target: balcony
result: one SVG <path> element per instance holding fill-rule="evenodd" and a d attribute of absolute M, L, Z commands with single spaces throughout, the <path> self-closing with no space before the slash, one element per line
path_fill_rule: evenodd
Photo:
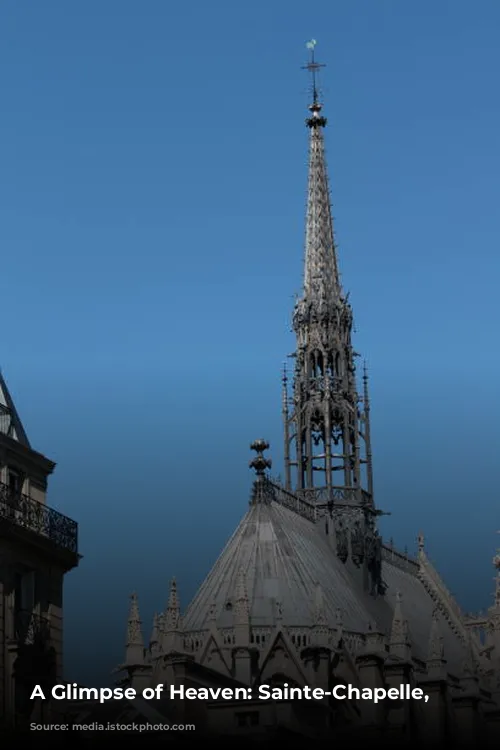
<path fill-rule="evenodd" d="M 53 509 L 21 493 L 12 491 L 8 485 L 0 482 L 0 524 L 5 524 L 13 530 L 24 530 L 36 536 L 40 542 L 48 543 L 61 552 L 70 553 L 74 556 L 78 556 L 78 524 L 73 520 Z"/>

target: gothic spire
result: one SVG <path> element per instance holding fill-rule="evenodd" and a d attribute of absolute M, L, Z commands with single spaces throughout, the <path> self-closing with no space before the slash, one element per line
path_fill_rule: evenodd
<path fill-rule="evenodd" d="M 366 449 L 366 460 L 367 482 L 367 488 L 369 493 L 373 498 L 373 468 L 371 442 L 370 411 L 369 384 L 368 371 L 366 362 L 365 360 L 363 368 L 363 431 Z"/>
<path fill-rule="evenodd" d="M 127 628 L 126 655 L 126 664 L 131 665 L 138 665 L 143 663 L 144 659 L 144 644 L 142 632 L 142 625 L 139 612 L 138 600 L 137 596 L 134 592 L 130 598 L 130 607 Z"/>
<path fill-rule="evenodd" d="M 130 598 L 131 601 L 130 606 L 127 630 L 127 645 L 143 645 L 143 641 L 141 629 L 141 621 L 139 611 L 137 593 L 133 593 Z"/>
<path fill-rule="evenodd" d="M 317 82 L 317 73 L 322 66 L 315 61 L 314 50 L 316 43 L 314 39 L 307 45 L 310 51 L 310 62 L 305 66 L 312 76 L 312 102 L 309 106 L 310 115 L 306 120 L 310 133 L 305 256 L 304 281 L 304 295 L 310 303 L 319 305 L 340 299 L 341 290 L 334 238 L 333 223 L 331 211 L 329 185 L 324 146 L 323 129 L 328 122 L 322 114 L 322 106 L 319 101 Z"/>
<path fill-rule="evenodd" d="M 152 646 L 158 644 L 159 640 L 160 630 L 160 625 L 158 613 L 154 614 L 152 630 L 150 638 L 150 645 Z"/>
<path fill-rule="evenodd" d="M 175 578 L 171 579 L 168 603 L 163 616 L 162 641 L 162 650 L 166 653 L 182 653 L 184 649 L 184 644 L 183 621 L 181 615 L 180 602 Z"/>
<path fill-rule="evenodd" d="M 368 414 L 361 414 L 355 376 L 355 354 L 351 341 L 353 318 L 348 298 L 342 291 L 335 244 L 323 134 L 326 123 L 319 97 L 317 74 L 320 67 L 314 57 L 316 41 L 308 43 L 311 58 L 306 67 L 313 77 L 312 98 L 306 123 L 310 133 L 304 277 L 302 297 L 296 302 L 293 318 L 293 326 L 297 340 L 291 414 L 283 406 L 286 481 L 287 487 L 305 492 L 311 502 L 329 502 L 334 496 L 339 502 L 366 507 L 372 507 L 371 457 L 368 398 L 366 402 Z M 295 488 L 291 480 L 290 467 L 295 467 Z M 283 404 L 288 396 L 284 381 Z M 339 489 L 346 495 L 340 499 Z"/>
<path fill-rule="evenodd" d="M 391 655 L 403 660 L 408 661 L 410 657 L 410 642 L 408 628 L 408 622 L 403 613 L 402 606 L 402 596 L 400 592 L 396 593 L 396 601 L 391 628 L 389 646 L 389 650 Z"/>
<path fill-rule="evenodd" d="M 171 580 L 169 596 L 167 607 L 165 614 L 165 632 L 175 631 L 179 628 L 180 620 L 180 606 L 175 577 Z"/>
<path fill-rule="evenodd" d="M 436 607 L 433 612 L 431 628 L 429 637 L 428 656 L 428 668 L 433 669 L 441 667 L 444 662 L 444 643 L 439 624 L 438 613 Z"/>

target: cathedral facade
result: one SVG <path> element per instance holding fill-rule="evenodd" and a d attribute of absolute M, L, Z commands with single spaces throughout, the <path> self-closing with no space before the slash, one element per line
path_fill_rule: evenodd
<path fill-rule="evenodd" d="M 293 326 L 296 336 L 295 367 L 291 384 L 286 371 L 283 377 L 284 484 L 270 477 L 266 440 L 256 440 L 251 447 L 256 454 L 250 465 L 256 474 L 247 512 L 187 608 L 182 610 L 176 582 L 172 579 L 167 608 L 154 618 L 149 642 L 144 642 L 137 597 L 132 596 L 122 683 L 140 690 L 147 686 L 221 687 L 308 686 L 338 693 L 341 686 L 391 689 L 403 684 L 422 689 L 428 700 L 368 701 L 328 697 L 312 702 L 288 700 L 204 701 L 169 700 L 162 708 L 172 720 L 193 721 L 215 735 L 264 737 L 279 732 L 305 738 L 339 737 L 346 732 L 374 732 L 385 740 L 411 738 L 421 742 L 446 742 L 472 744 L 497 736 L 500 694 L 497 679 L 500 654 L 500 577 L 495 602 L 485 617 L 466 617 L 426 555 L 423 535 L 419 535 L 416 558 L 383 542 L 377 527 L 379 514 L 373 495 L 369 384 L 365 367 L 359 384 L 352 340 L 353 314 L 341 284 L 333 227 L 324 144 L 325 119 L 317 91 L 314 50 L 309 68 L 313 75 L 313 95 L 306 124 L 309 132 L 309 161 L 303 294 L 294 309 Z"/>

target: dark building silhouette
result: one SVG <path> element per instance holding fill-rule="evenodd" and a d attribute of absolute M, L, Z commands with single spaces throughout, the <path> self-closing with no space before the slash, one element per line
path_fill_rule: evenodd
<path fill-rule="evenodd" d="M 3 377 L 0 374 L 0 720 L 10 724 L 23 725 L 32 714 L 35 705 L 29 698 L 35 685 L 40 684 L 49 689 L 63 678 L 62 648 L 63 632 L 63 582 L 65 573 L 78 565 L 77 523 L 46 505 L 47 482 L 56 465 L 32 448 Z"/>

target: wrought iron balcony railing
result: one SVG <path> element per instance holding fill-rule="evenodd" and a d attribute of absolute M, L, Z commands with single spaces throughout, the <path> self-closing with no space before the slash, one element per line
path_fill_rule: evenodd
<path fill-rule="evenodd" d="M 28 610 L 20 610 L 15 613 L 14 625 L 15 629 L 15 640 L 20 644 L 28 646 L 38 644 L 47 644 L 50 639 L 50 621 L 46 618 Z"/>
<path fill-rule="evenodd" d="M 53 509 L 23 494 L 14 491 L 7 485 L 0 482 L 0 521 L 6 521 L 12 525 L 26 529 L 45 538 L 61 549 L 78 554 L 78 525 L 75 521 Z"/>

